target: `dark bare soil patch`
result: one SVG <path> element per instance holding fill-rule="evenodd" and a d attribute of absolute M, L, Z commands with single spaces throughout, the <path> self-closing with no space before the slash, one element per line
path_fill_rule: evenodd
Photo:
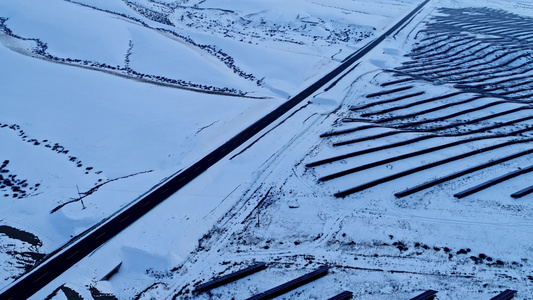
<path fill-rule="evenodd" d="M 42 246 L 42 242 L 40 240 L 37 236 L 33 234 L 13 227 L 5 225 L 0 225 L 0 234 L 4 234 L 10 238 L 19 240 L 38 247 Z"/>

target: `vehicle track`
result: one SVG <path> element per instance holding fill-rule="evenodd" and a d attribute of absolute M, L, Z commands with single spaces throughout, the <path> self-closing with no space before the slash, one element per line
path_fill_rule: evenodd
<path fill-rule="evenodd" d="M 393 25 L 382 34 L 345 59 L 339 66 L 289 100 L 285 102 L 268 114 L 261 118 L 195 163 L 146 193 L 127 207 L 107 218 L 98 224 L 84 232 L 65 245 L 55 251 L 5 289 L 0 296 L 6 299 L 28 298 L 94 250 L 101 246 L 152 209 L 175 193 L 250 139 L 297 106 L 306 99 L 340 76 L 356 64 L 358 60 L 368 53 L 407 22 L 430 1 L 424 0 L 397 23 Z"/>

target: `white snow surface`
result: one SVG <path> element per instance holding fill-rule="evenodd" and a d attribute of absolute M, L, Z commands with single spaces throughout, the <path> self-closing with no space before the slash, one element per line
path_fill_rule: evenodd
<path fill-rule="evenodd" d="M 19 199 L 5 188 L 0 223 L 37 235 L 43 244 L 37 247 L 0 234 L 0 271 L 6 287 L 23 270 L 13 267 L 14 257 L 6 254 L 9 250 L 48 253 L 129 203 L 166 178 L 187 167 L 335 67 L 343 59 L 370 40 L 365 34 L 378 35 L 422 1 L 287 1 L 155 1 L 54 0 L 48 1 L 1 1 L 0 17 L 16 37 L 0 32 L 1 98 L 0 126 L 0 161 L 9 160 L 6 169 L 35 188 Z M 243 299 L 325 265 L 331 266 L 330 274 L 279 299 L 324 299 L 350 289 L 357 299 L 408 299 L 428 289 L 439 290 L 438 299 L 487 299 L 508 288 L 519 290 L 516 299 L 526 299 L 532 292 L 533 269 L 530 258 L 533 233 L 531 195 L 516 201 L 507 195 L 531 184 L 526 174 L 498 188 L 492 188 L 458 201 L 451 194 L 533 163 L 530 155 L 398 200 L 393 193 L 448 173 L 529 148 L 531 143 L 516 145 L 390 182 L 342 199 L 334 198 L 333 193 L 397 172 L 493 144 L 492 140 L 457 146 L 448 150 L 367 170 L 363 175 L 320 182 L 318 178 L 344 169 L 340 164 L 306 168 L 305 164 L 345 152 L 330 145 L 347 137 L 319 138 L 322 133 L 366 124 L 338 122 L 351 114 L 348 107 L 368 103 L 364 95 L 378 91 L 380 83 L 395 79 L 381 69 L 398 67 L 412 47 L 414 35 L 438 8 L 488 7 L 526 16 L 533 16 L 533 1 L 433 0 L 395 38 L 389 38 L 363 59 L 358 67 L 326 92 L 321 90 L 153 210 L 37 293 L 32 299 L 43 299 L 63 283 L 86 299 L 92 299 L 88 285 L 122 299 Z M 190 291 L 198 284 L 260 261 L 269 263 L 267 270 L 193 298 Z M 444 139 L 430 139 L 402 149 L 393 149 L 341 161 L 351 167 L 449 142 Z M 32 51 L 36 45 L 35 38 L 47 44 L 49 55 L 118 66 L 117 70 L 50 59 Z M 220 88 L 220 93 L 203 93 L 201 88 L 137 77 L 127 70 Z M 452 86 L 415 82 L 416 88 L 433 97 L 455 91 Z M 242 77 L 218 57 L 196 45 L 207 45 L 230 55 L 236 68 L 254 79 Z M 406 139 L 405 135 L 367 141 L 349 149 L 356 151 Z M 52 214 L 51 210 L 99 184 L 123 177 L 104 185 L 81 202 L 70 203 Z M 141 6 L 169 19 L 170 24 L 163 24 L 138 12 Z M 477 264 L 469 257 L 483 253 L 504 265 Z M 123 267 L 108 281 L 99 280 L 121 261 Z M 355 138 L 387 130 L 379 127 L 350 135 Z M 354 35 L 343 41 L 341 32 L 350 27 Z M 455 255 L 461 249 L 470 249 L 468 255 Z M 67 299 L 61 291 L 51 299 Z M 195 45 L 176 35 L 191 37 Z"/>

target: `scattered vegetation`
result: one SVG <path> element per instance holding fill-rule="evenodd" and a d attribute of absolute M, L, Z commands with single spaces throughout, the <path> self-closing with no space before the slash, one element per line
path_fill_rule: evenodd
<path fill-rule="evenodd" d="M 0 191 L 4 197 L 10 197 L 20 199 L 27 197 L 30 193 L 36 191 L 40 185 L 39 183 L 31 185 L 25 179 L 21 179 L 17 178 L 17 175 L 11 173 L 11 172 L 7 167 L 9 163 L 9 160 L 4 160 L 0 167 Z"/>

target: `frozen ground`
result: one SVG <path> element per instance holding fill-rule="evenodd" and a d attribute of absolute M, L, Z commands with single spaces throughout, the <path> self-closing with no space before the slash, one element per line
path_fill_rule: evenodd
<path fill-rule="evenodd" d="M 95 289 L 122 299 L 192 298 L 193 286 L 259 261 L 268 262 L 268 269 L 236 283 L 199 295 L 198 299 L 245 298 L 327 264 L 332 267 L 329 275 L 282 298 L 323 299 L 348 289 L 361 299 L 410 298 L 427 289 L 439 290 L 438 299 L 488 299 L 506 288 L 519 290 L 518 299 L 526 299 L 531 292 L 532 270 L 531 261 L 531 195 L 515 200 L 508 195 L 530 184 L 527 174 L 460 200 L 453 197 L 453 193 L 533 163 L 530 154 L 399 199 L 393 194 L 410 186 L 513 153 L 529 149 L 529 141 L 410 175 L 342 198 L 333 197 L 336 193 L 390 174 L 510 140 L 514 137 L 481 140 L 324 182 L 319 178 L 345 169 L 458 140 L 455 136 L 438 137 L 401 148 L 394 148 L 311 168 L 307 164 L 338 155 L 400 142 L 423 134 L 414 132 L 337 147 L 332 144 L 347 140 L 347 136 L 320 138 L 323 133 L 368 125 L 370 120 L 348 108 L 373 103 L 368 94 L 385 90 L 379 85 L 398 79 L 382 70 L 400 67 L 414 46 L 416 33 L 435 17 L 444 14 L 436 8 L 489 7 L 527 16 L 533 13 L 533 2 L 494 1 L 481 4 L 471 1 L 432 1 L 401 33 L 386 41 L 328 92 L 317 93 L 310 102 L 294 109 L 282 123 L 275 123 L 262 138 L 240 154 L 217 165 L 41 291 L 34 299 L 44 298 L 57 288 L 63 286 L 51 299 L 63 299 L 70 289 L 85 299 L 97 298 Z M 210 14 L 210 2 L 182 3 L 168 1 L 167 6 L 151 2 L 137 4 L 168 9 L 167 20 L 174 25 L 183 16 L 195 21 L 180 29 L 198 33 L 197 40 L 207 39 L 206 30 L 221 38 L 212 43 L 227 50 L 256 44 L 270 52 L 297 53 L 286 61 L 308 67 L 290 76 L 279 68 L 264 76 L 260 72 L 276 65 L 266 59 L 249 68 L 256 78 L 266 77 L 262 83 L 234 87 L 251 95 L 268 95 L 270 100 L 200 94 L 152 85 L 20 55 L 5 48 L 0 48 L 16 76 L 5 76 L 2 94 L 21 101 L 5 101 L 11 113 L 3 115 L 4 132 L 16 148 L 7 148 L 5 167 L 22 188 L 27 181 L 25 197 L 8 188 L 8 209 L 1 223 L 34 233 L 41 241 L 20 233 L 25 243 L 3 234 L 7 247 L 5 277 L 16 275 L 9 251 L 46 253 L 143 192 L 164 177 L 191 163 L 314 78 L 336 64 L 329 55 L 334 39 L 310 39 L 290 8 L 276 21 L 293 20 L 288 27 L 301 29 L 292 35 L 279 30 L 272 37 L 265 34 L 260 14 L 276 11 L 262 4 L 235 7 L 235 2 L 217 3 L 217 13 Z M 397 19 L 416 3 L 389 2 L 366 5 L 360 26 L 381 28 Z M 83 202 L 88 207 L 82 211 L 80 202 L 70 204 L 51 215 L 49 211 L 77 194 L 76 185 L 84 192 L 100 182 L 146 171 L 153 171 L 111 182 Z M 426 99 L 458 91 L 451 83 L 440 85 L 418 80 L 398 86 L 413 85 L 413 91 L 424 91 Z M 438 124 L 451 124 L 517 107 L 515 103 L 508 103 Z M 460 129 L 467 131 L 531 115 L 528 109 Z M 122 13 L 131 13 L 134 3 L 95 1 L 90 4 Z M 351 133 L 350 140 L 392 130 L 394 124 Z M 226 31 L 221 28 L 240 16 L 257 16 L 253 27 L 233 25 Z M 305 1 L 309 16 L 324 20 L 327 11 Z M 361 1 L 340 10 L 341 2 L 329 8 L 348 16 L 350 11 L 362 10 Z M 245 70 L 247 51 L 241 48 L 232 54 L 240 69 Z M 531 120 L 499 130 L 507 133 L 532 126 Z M 453 113 L 466 108 L 454 107 L 412 121 Z M 121 261 L 121 270 L 108 281 L 99 280 Z M 471 109 L 499 99 L 487 98 L 467 105 Z M 20 47 L 21 41 L 4 36 L 7 45 Z M 434 106 L 430 105 L 398 111 L 399 115 Z M 357 46 L 342 41 L 335 51 Z M 325 53 L 328 63 L 319 68 L 318 58 Z M 314 66 L 293 58 L 313 58 Z M 24 161 L 28 159 L 44 166 L 36 168 Z M 29 82 L 36 87 L 21 88 L 21 82 Z M 223 86 L 235 83 L 229 74 Z M 386 104 L 374 107 L 376 111 L 392 107 Z M 530 137 L 527 131 L 520 138 L 525 140 Z M 302 44 L 287 41 L 298 38 Z M 113 203 L 101 203 L 113 197 Z"/>
<path fill-rule="evenodd" d="M 0 190 L 4 202 L 0 215 L 1 275 L 4 286 L 41 258 L 135 199 L 162 180 L 190 164 L 335 66 L 372 36 L 406 12 L 415 1 L 381 1 L 369 5 L 360 1 L 332 3 L 327 7 L 319 3 L 300 1 L 289 6 L 285 3 L 254 3 L 230 1 L 224 3 L 167 1 L 159 3 L 152 1 L 54 1 L 1 1 L 0 8 L 1 103 L 0 122 L 1 149 Z"/>

